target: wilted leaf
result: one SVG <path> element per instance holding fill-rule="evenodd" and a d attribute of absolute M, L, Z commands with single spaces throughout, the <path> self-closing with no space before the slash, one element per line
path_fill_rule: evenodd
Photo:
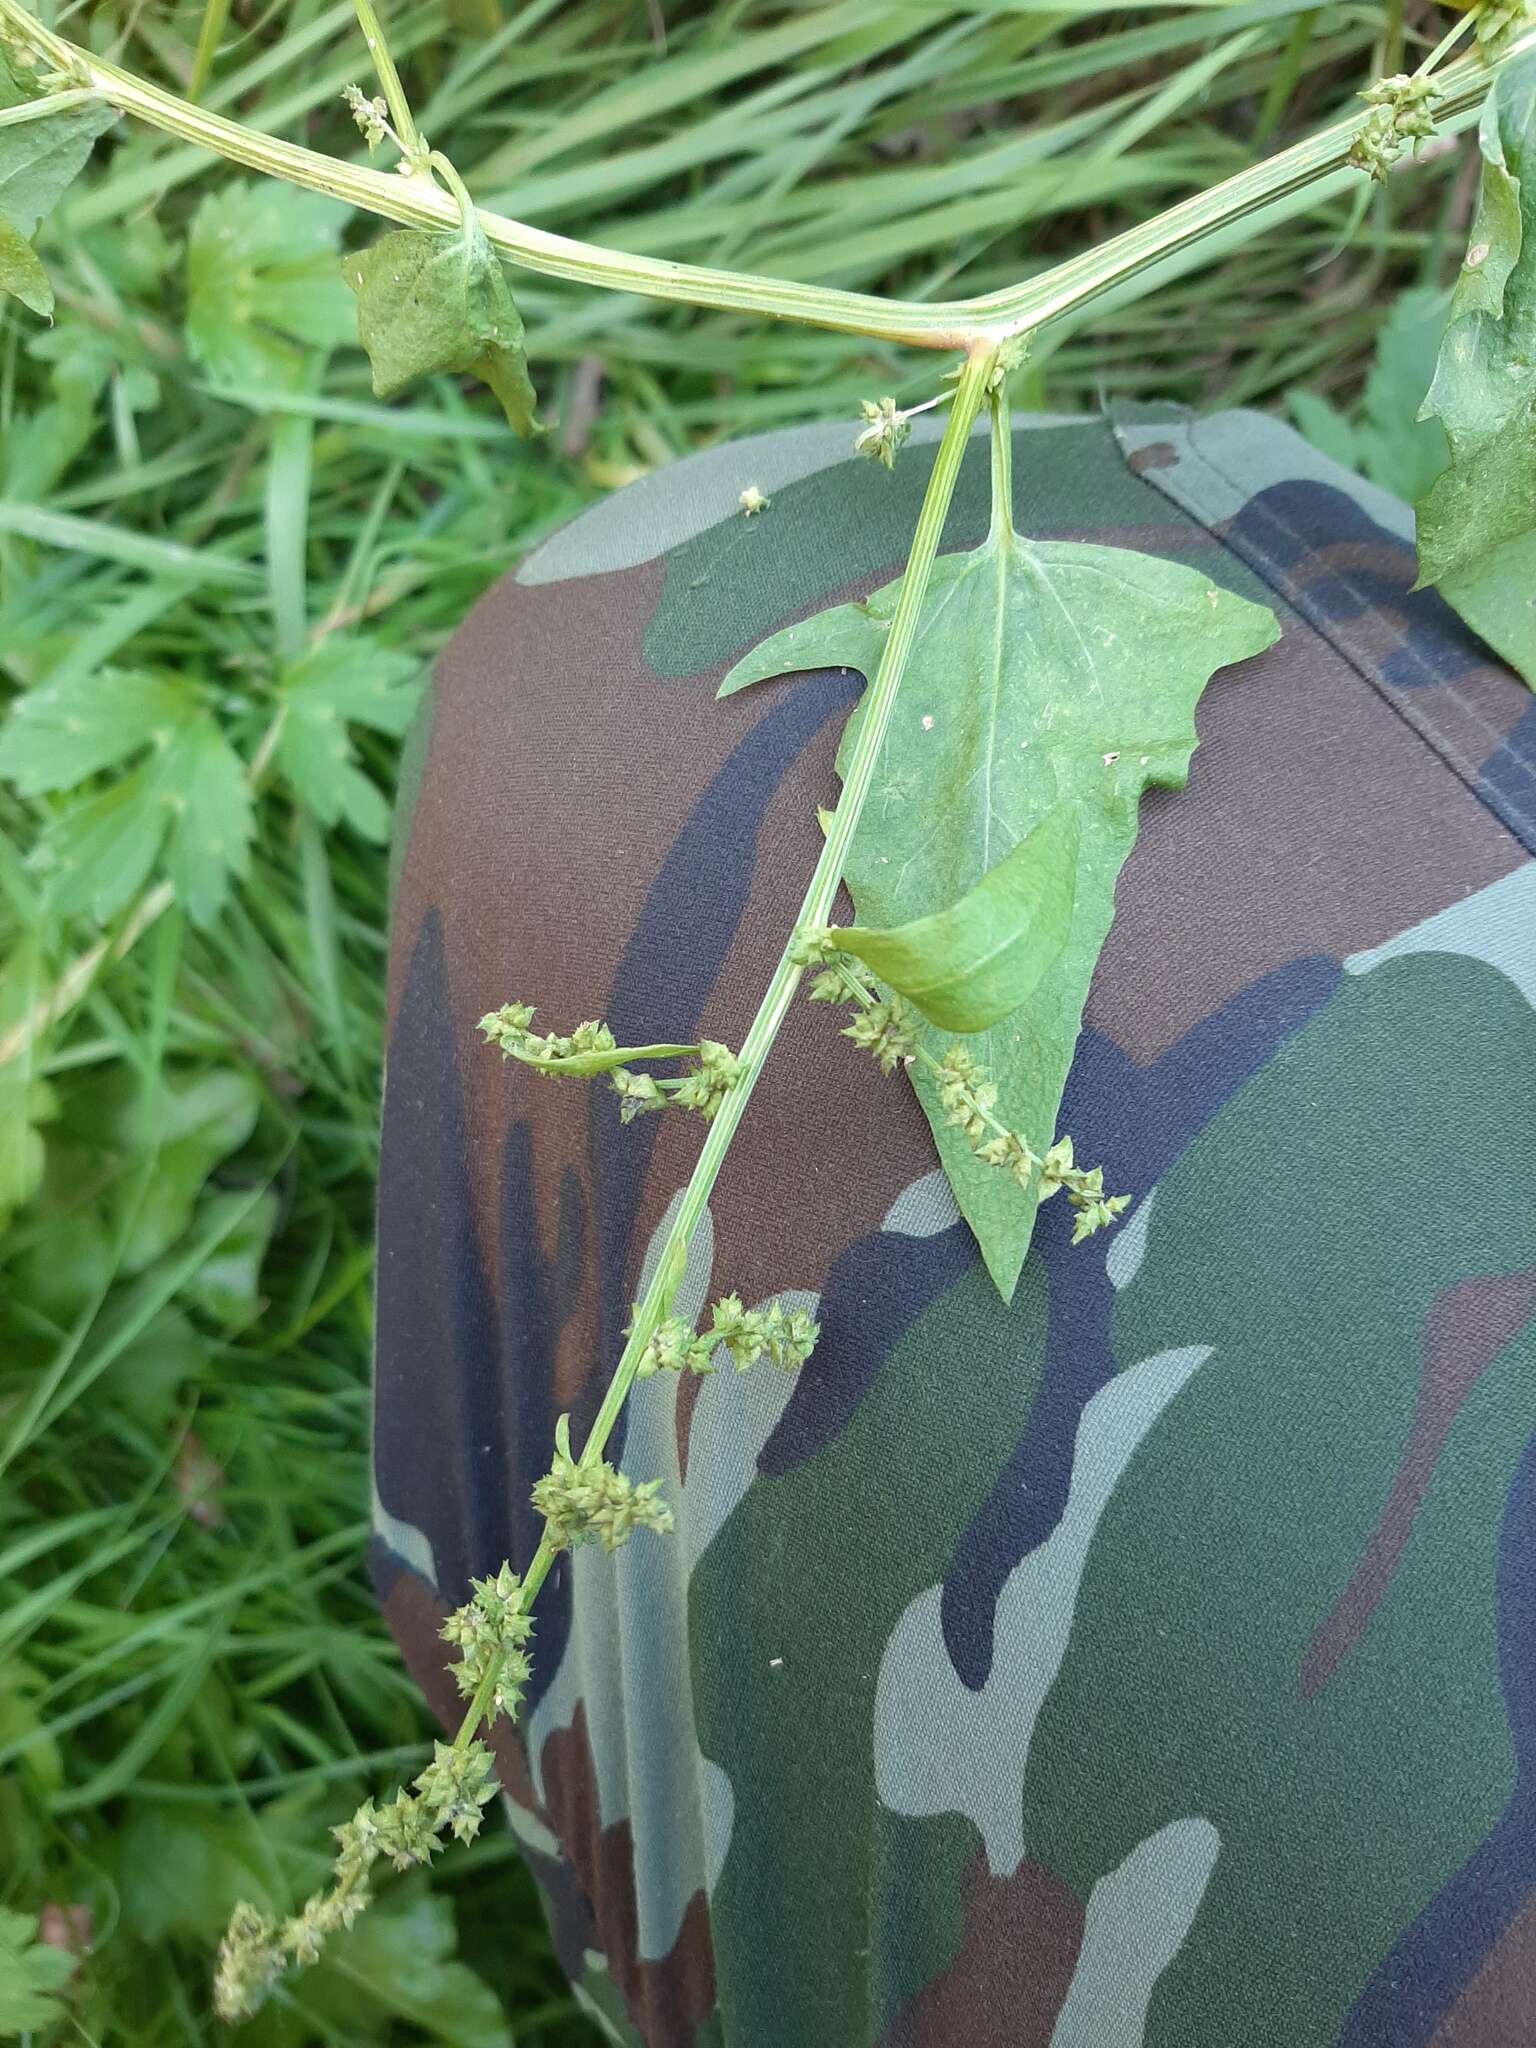
<path fill-rule="evenodd" d="M 194 217 L 187 244 L 187 339 L 192 352 L 219 383 L 292 388 L 302 372 L 307 347 L 328 350 L 351 338 L 350 304 L 335 275 L 335 249 L 341 217 L 335 206 L 314 195 L 269 181 L 228 186 L 204 199 Z"/>
<path fill-rule="evenodd" d="M 368 249 L 346 258 L 342 272 L 356 295 L 359 337 L 371 361 L 375 394 L 390 398 L 418 379 L 436 373 L 474 376 L 492 388 L 512 428 L 521 436 L 536 432 L 536 395 L 527 371 L 523 323 L 502 265 L 475 219 L 468 217 L 457 233 L 435 233 L 417 229 L 394 230 Z"/>
<path fill-rule="evenodd" d="M 1140 794 L 1148 784 L 1182 788 L 1196 741 L 1193 710 L 1213 670 L 1262 651 L 1279 632 L 1271 612 L 1223 590 L 1188 566 L 1102 546 L 1025 541 L 1002 524 L 979 549 L 938 560 L 846 874 L 861 924 L 886 929 L 957 902 L 1045 820 L 1066 812 L 1079 830 L 1075 891 L 1066 943 L 1023 1006 L 967 1043 L 1000 1084 L 999 1112 L 1040 1153 L 1050 1144 L 1093 968 L 1111 921 L 1116 876 L 1135 839 Z M 946 1125 L 931 1082 L 919 1064 L 909 1070 L 959 1202 L 1001 1293 L 1011 1297 L 1030 1238 L 1037 1198 L 975 1158 L 960 1133 Z M 892 584 L 863 604 L 839 606 L 770 638 L 730 671 L 720 694 L 793 670 L 845 664 L 874 675 L 900 588 Z M 950 1035 L 923 1023 L 919 1040 L 941 1058 Z M 862 705 L 845 730 L 838 766 L 843 769 L 857 731 Z"/>
<path fill-rule="evenodd" d="M 364 836 L 382 843 L 388 836 L 389 805 L 375 783 L 360 769 L 347 728 L 352 723 L 397 736 L 408 727 L 419 697 L 419 664 L 411 657 L 364 640 L 334 634 L 289 668 L 281 680 L 283 718 L 274 761 L 298 799 L 324 823 L 331 826 L 344 818 Z"/>
<path fill-rule="evenodd" d="M 1076 812 L 1065 804 L 1049 813 L 959 901 L 949 907 L 888 930 L 861 926 L 833 933 L 843 947 L 863 961 L 884 983 L 910 999 L 932 1023 L 957 1034 L 980 1032 L 1017 1010 L 1060 956 L 1071 929 L 1079 838 Z"/>
<path fill-rule="evenodd" d="M 1421 415 L 1443 421 L 1450 448 L 1450 463 L 1417 505 L 1420 584 L 1435 583 L 1480 635 L 1536 686 L 1536 420 L 1536 53 L 1499 72 L 1478 132 L 1483 158 L 1482 188 L 1465 263 L 1456 287 L 1436 373 Z"/>

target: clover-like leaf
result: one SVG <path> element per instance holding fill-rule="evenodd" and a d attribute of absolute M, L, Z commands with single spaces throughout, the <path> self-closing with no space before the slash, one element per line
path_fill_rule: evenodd
<path fill-rule="evenodd" d="M 348 725 L 360 725 L 397 737 L 411 721 L 419 695 L 419 667 L 410 656 L 362 639 L 333 634 L 301 657 L 281 677 L 282 721 L 274 761 L 299 800 L 328 826 L 344 819 L 366 838 L 381 842 L 388 837 L 389 810 L 384 795 L 358 764 Z"/>
<path fill-rule="evenodd" d="M 831 937 L 889 986 L 912 1001 L 930 1022 L 948 1031 L 967 1034 L 985 1030 L 1019 1008 L 1060 956 L 1071 930 L 1080 832 L 1076 811 L 1064 804 L 1049 813 L 957 903 L 888 930 L 862 926 L 833 930 Z"/>
<path fill-rule="evenodd" d="M 1017 1008 L 966 1041 L 1000 1085 L 998 1111 L 1041 1154 L 1050 1144 L 1094 966 L 1111 922 L 1116 876 L 1135 839 L 1140 792 L 1149 785 L 1182 788 L 1196 741 L 1193 710 L 1212 672 L 1263 650 L 1279 633 L 1274 616 L 1183 564 L 1104 546 L 1025 541 L 1002 519 L 980 548 L 938 559 L 845 874 L 862 927 L 889 928 L 942 916 L 1049 824 L 1045 846 L 1073 820 L 1077 845 L 1065 944 L 1054 913 L 1040 918 L 1036 985 Z M 948 1177 L 1001 1293 L 1011 1298 L 1030 1238 L 1038 1196 L 979 1160 L 942 1111 L 934 1083 L 919 1062 L 907 1070 L 931 1124 Z M 891 585 L 863 603 L 839 606 L 777 634 L 749 653 L 725 678 L 720 694 L 790 671 L 844 665 L 875 674 L 900 585 Z M 917 1024 L 918 1042 L 940 1059 L 952 1039 L 935 1023 Z M 860 705 L 844 733 L 838 768 L 844 769 L 863 713 Z M 1064 835 L 1047 865 L 1066 868 Z"/>
<path fill-rule="evenodd" d="M 467 213 L 460 229 L 447 233 L 400 229 L 345 260 L 342 274 L 357 297 L 358 333 L 372 365 L 374 393 L 390 398 L 424 376 L 440 373 L 474 376 L 492 389 L 515 433 L 526 436 L 536 432 L 536 395 L 527 370 L 523 323 L 502 265 L 472 213 Z"/>
<path fill-rule="evenodd" d="M 1440 419 L 1446 431 L 1451 460 L 1417 505 L 1420 584 L 1435 584 L 1474 629 L 1536 687 L 1536 362 L 1536 53 L 1501 70 L 1483 113 L 1479 136 L 1483 160 L 1481 189 L 1465 262 L 1455 290 L 1435 376 L 1419 417 Z"/>
<path fill-rule="evenodd" d="M 12 2039 L 51 2028 L 64 2014 L 56 1996 L 76 1969 L 76 1958 L 65 1950 L 40 1941 L 36 1917 L 0 1907 L 0 2038 Z"/>
<path fill-rule="evenodd" d="M 0 770 L 25 796 L 72 788 L 97 772 L 132 757 L 156 738 L 167 738 L 183 717 L 186 695 L 174 681 L 151 674 L 110 670 L 81 677 L 63 685 L 44 685 L 17 699 L 9 723 L 0 737 Z"/>
<path fill-rule="evenodd" d="M 53 862 L 50 901 L 60 912 L 83 911 L 103 921 L 125 906 L 147 881 L 158 858 L 192 919 L 207 924 L 223 906 L 231 879 L 246 873 L 255 820 L 245 769 L 213 716 L 179 680 L 148 674 L 110 672 L 63 686 L 44 686 L 20 699 L 0 744 L 0 771 L 25 793 L 74 790 L 97 774 L 145 756 L 105 788 L 81 795 L 54 815 L 42 842 Z"/>
<path fill-rule="evenodd" d="M 194 216 L 187 241 L 185 329 L 190 350 L 220 384 L 291 388 L 301 376 L 308 348 L 328 350 L 350 339 L 350 306 L 335 277 L 335 248 L 340 225 L 337 210 L 318 195 L 270 182 L 231 184 L 205 198 Z"/>

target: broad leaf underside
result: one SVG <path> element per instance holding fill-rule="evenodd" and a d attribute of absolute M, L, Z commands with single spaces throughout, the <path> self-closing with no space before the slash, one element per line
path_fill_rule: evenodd
<path fill-rule="evenodd" d="M 1040 1152 L 1050 1143 L 1094 965 L 1112 920 L 1116 876 L 1135 839 L 1139 796 L 1147 785 L 1182 788 L 1196 741 L 1193 714 L 1203 687 L 1216 669 L 1259 652 L 1279 635 L 1271 612 L 1214 585 L 1193 568 L 1124 550 L 1068 543 L 1028 542 L 1004 530 L 973 551 L 939 558 L 845 875 L 862 925 L 888 928 L 945 908 L 969 890 L 1049 814 L 1064 806 L 1077 820 L 1076 874 L 1067 940 L 1028 1000 L 1001 1022 L 965 1040 L 1001 1085 L 999 1111 Z M 1038 1199 L 975 1158 L 961 1134 L 945 1124 L 930 1079 L 917 1066 L 909 1070 L 960 1205 L 1002 1294 L 1011 1297 L 1030 1239 Z M 844 665 L 874 676 L 900 587 L 893 583 L 863 603 L 839 606 L 770 637 L 731 670 L 719 694 L 792 671 Z M 954 1036 L 924 1022 L 920 1041 L 940 1058 Z M 838 757 L 843 771 L 863 707 L 850 718 Z"/>

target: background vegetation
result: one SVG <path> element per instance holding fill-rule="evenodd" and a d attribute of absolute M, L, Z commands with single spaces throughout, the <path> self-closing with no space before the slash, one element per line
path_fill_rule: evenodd
<path fill-rule="evenodd" d="M 583 501 L 711 440 L 788 421 L 853 416 L 863 395 L 927 396 L 937 365 L 857 341 L 519 281 L 549 434 L 520 445 L 484 396 L 446 384 L 387 410 L 373 401 L 333 255 L 372 230 L 325 202 L 249 185 L 191 150 L 119 125 L 46 234 L 61 307 L 50 330 L 10 303 L 0 315 L 0 670 L 8 696 L 50 685 L 57 718 L 12 722 L 0 764 L 0 1901 L 82 1956 L 57 2005 L 0 2009 L 0 2029 L 144 2047 L 206 2041 L 209 1953 L 235 1895 L 286 1905 L 313 1884 L 322 1826 L 413 1762 L 427 1722 L 375 1617 L 365 1582 L 371 1226 L 387 879 L 383 824 L 399 736 L 427 664 L 480 590 Z M 1358 86 L 1420 52 L 1449 18 L 1426 0 L 1103 7 L 1090 0 L 842 0 L 526 0 L 413 0 L 390 23 L 423 127 L 490 206 L 626 248 L 918 296 L 989 289 L 1146 215 L 1337 112 Z M 1367 197 L 1335 186 L 1266 237 L 1235 237 L 1222 262 L 1090 315 L 1030 367 L 1020 402 L 1076 412 L 1117 394 L 1286 409 L 1329 450 L 1411 493 L 1400 426 L 1422 395 L 1476 174 L 1467 143 Z M 591 2040 L 547 1960 L 539 1911 L 501 1831 L 394 1893 L 250 2030 L 256 2044 Z M 339 93 L 366 73 L 349 0 L 124 0 L 59 14 L 60 26 L 134 68 L 270 131 L 358 150 Z"/>

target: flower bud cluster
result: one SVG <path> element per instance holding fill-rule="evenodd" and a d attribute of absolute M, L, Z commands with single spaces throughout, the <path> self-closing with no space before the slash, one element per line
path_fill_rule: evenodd
<path fill-rule="evenodd" d="M 1429 76 L 1401 74 L 1375 82 L 1359 95 L 1373 109 L 1350 147 L 1349 164 L 1368 173 L 1376 182 L 1384 182 L 1388 170 L 1406 149 L 1435 134 L 1434 106 L 1439 95 L 1434 81 Z"/>
<path fill-rule="evenodd" d="M 710 1325 L 700 1333 L 681 1318 L 671 1317 L 660 1324 L 643 1351 L 637 1370 L 637 1378 L 649 1378 L 663 1371 L 711 1373 L 715 1353 L 723 1347 L 739 1372 L 765 1360 L 783 1370 L 795 1370 L 809 1358 L 819 1335 L 819 1326 L 806 1312 L 788 1310 L 777 1300 L 757 1309 L 747 1310 L 738 1294 L 722 1296 L 712 1307 Z"/>
<path fill-rule="evenodd" d="M 557 1551 L 595 1541 L 610 1553 L 626 1542 L 638 1527 L 665 1533 L 673 1528 L 672 1509 L 660 1498 L 660 1480 L 636 1483 L 606 1461 L 580 1462 L 558 1449 L 550 1470 L 532 1489 L 533 1505 L 544 1518 L 546 1538 Z"/>

